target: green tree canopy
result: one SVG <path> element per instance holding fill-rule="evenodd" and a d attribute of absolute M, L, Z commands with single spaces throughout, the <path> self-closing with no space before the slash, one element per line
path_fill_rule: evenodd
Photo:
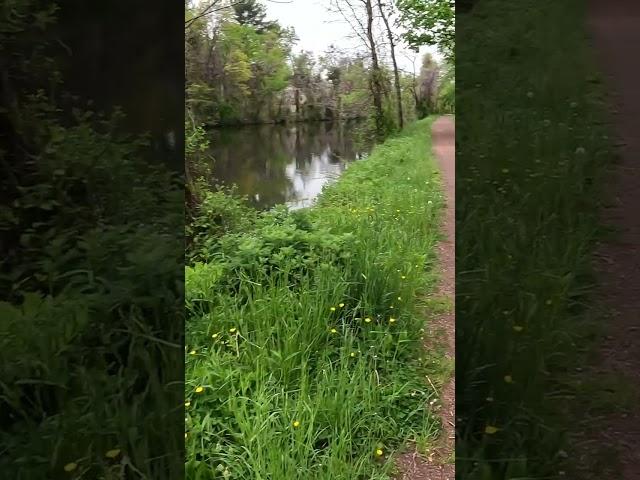
<path fill-rule="evenodd" d="M 400 11 L 400 21 L 407 31 L 403 36 L 409 46 L 416 49 L 424 45 L 430 45 L 437 46 L 443 55 L 450 61 L 454 61 L 455 33 L 455 0 L 397 0 L 397 6 Z"/>
<path fill-rule="evenodd" d="M 233 7 L 236 21 L 242 25 L 250 26 L 260 33 L 277 27 L 276 22 L 266 21 L 266 8 L 256 0 L 246 0 L 233 4 Z"/>

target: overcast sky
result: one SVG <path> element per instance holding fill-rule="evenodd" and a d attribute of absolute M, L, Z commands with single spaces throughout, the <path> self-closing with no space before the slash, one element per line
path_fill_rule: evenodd
<path fill-rule="evenodd" d="M 339 15 L 328 12 L 329 0 L 268 0 L 263 2 L 267 9 L 268 19 L 277 20 L 283 27 L 293 27 L 299 39 L 294 51 L 307 50 L 317 55 L 323 54 L 332 43 L 340 49 L 348 50 L 361 49 L 361 40 L 353 37 L 351 28 Z M 416 58 L 416 69 L 420 68 L 420 55 L 430 51 L 437 59 L 441 58 L 434 48 L 425 47 L 421 49 L 420 54 L 416 54 L 405 47 L 400 45 L 397 54 L 397 59 L 400 68 L 407 71 L 413 71 L 411 58 Z"/>

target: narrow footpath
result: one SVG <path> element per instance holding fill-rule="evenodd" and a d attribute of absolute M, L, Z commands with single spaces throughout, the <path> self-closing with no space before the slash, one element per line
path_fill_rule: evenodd
<path fill-rule="evenodd" d="M 446 356 L 452 363 L 455 359 L 455 121 L 453 116 L 442 116 L 432 124 L 432 148 L 440 168 L 446 203 L 442 227 L 445 237 L 438 246 L 438 255 L 441 274 L 439 288 L 436 297 L 450 299 L 451 308 L 449 311 L 431 318 L 427 328 L 426 342 L 433 338 L 443 338 L 446 349 Z M 455 466 L 452 462 L 455 445 L 455 376 L 451 375 L 441 393 L 441 413 L 443 428 L 442 436 L 437 443 L 437 451 L 429 452 L 428 458 L 421 457 L 416 452 L 405 454 L 397 460 L 402 480 L 455 480 Z"/>
<path fill-rule="evenodd" d="M 606 327 L 605 338 L 599 349 L 599 359 L 596 365 L 596 373 L 621 376 L 630 388 L 637 389 L 640 384 L 640 126 L 640 63 L 636 60 L 640 51 L 640 3 L 636 0 L 589 0 L 589 28 L 600 69 L 604 73 L 606 87 L 613 105 L 613 132 L 621 146 L 621 157 L 607 185 L 609 205 L 603 209 L 602 218 L 603 224 L 613 227 L 617 233 L 613 239 L 600 246 L 596 263 L 599 283 L 598 298 L 611 314 Z M 601 480 L 640 480 L 640 409 L 632 407 L 631 411 L 623 411 L 607 414 L 604 418 L 596 419 L 600 432 L 594 444 L 611 447 L 619 452 L 619 459 L 609 458 L 616 464 L 613 470 L 619 470 Z"/>

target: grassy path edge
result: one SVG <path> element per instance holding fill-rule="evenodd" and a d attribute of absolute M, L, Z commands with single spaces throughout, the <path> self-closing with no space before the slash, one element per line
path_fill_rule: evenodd
<path fill-rule="evenodd" d="M 418 455 L 417 449 L 399 456 L 398 465 L 403 480 L 431 480 L 435 479 L 452 480 L 455 474 L 455 380 L 454 372 L 455 352 L 455 117 L 447 115 L 438 118 L 431 127 L 432 149 L 442 175 L 442 188 L 445 195 L 444 213 L 442 217 L 441 231 L 445 234 L 437 246 L 440 277 L 437 292 L 425 298 L 426 330 L 425 340 L 423 348 L 426 354 L 431 354 L 439 364 L 440 374 L 434 383 L 428 375 L 426 380 L 438 391 L 441 404 L 440 411 L 442 430 L 433 447 L 425 450 L 426 458 Z"/>

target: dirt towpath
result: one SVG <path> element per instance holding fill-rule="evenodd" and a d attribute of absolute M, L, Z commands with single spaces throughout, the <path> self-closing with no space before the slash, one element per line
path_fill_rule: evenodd
<path fill-rule="evenodd" d="M 636 0 L 590 0 L 588 22 L 594 48 L 614 107 L 613 132 L 622 145 L 620 163 L 616 167 L 607 187 L 610 206 L 603 209 L 603 223 L 613 227 L 618 233 L 615 238 L 600 246 L 596 263 L 600 287 L 597 292 L 604 305 L 612 314 L 608 324 L 605 339 L 599 350 L 599 359 L 595 368 L 598 373 L 625 377 L 629 385 L 636 388 L 640 385 L 640 126 L 640 64 L 637 59 L 640 48 L 640 3 Z M 597 422 L 602 423 L 597 444 L 612 446 L 620 452 L 620 472 L 601 480 L 640 480 L 640 409 L 634 408 L 629 411 L 609 414 Z"/>
<path fill-rule="evenodd" d="M 442 337 L 446 343 L 446 355 L 453 361 L 455 357 L 455 154 L 455 121 L 453 116 L 444 116 L 437 119 L 432 126 L 432 148 L 441 171 L 446 204 L 442 227 L 445 238 L 438 246 L 438 253 L 441 276 L 437 296 L 450 299 L 453 310 L 430 319 L 425 337 L 427 341 L 435 336 Z M 397 461 L 402 480 L 455 480 L 455 467 L 450 461 L 455 445 L 455 379 L 453 375 L 447 382 L 441 394 L 441 416 L 444 429 L 436 451 L 430 452 L 429 458 L 423 458 L 415 452 L 402 455 Z M 430 348 L 429 344 L 424 347 Z"/>

